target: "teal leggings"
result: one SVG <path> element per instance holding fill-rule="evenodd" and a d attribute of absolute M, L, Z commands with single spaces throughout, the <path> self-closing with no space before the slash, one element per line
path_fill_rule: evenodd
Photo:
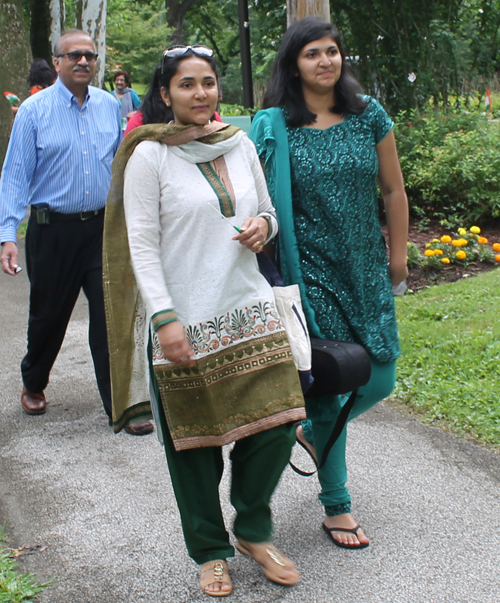
<path fill-rule="evenodd" d="M 328 517 L 350 512 L 350 495 L 346 486 L 347 478 L 347 470 L 345 457 L 347 425 L 332 448 L 325 464 L 318 472 L 321 489 L 319 496 L 321 502 L 325 507 L 325 512 Z M 322 398 L 311 399 L 307 400 L 307 411 L 308 419 L 302 423 L 305 437 L 315 448 L 318 460 L 322 458 L 323 451 L 331 433 L 339 412 L 346 400 L 346 396 L 331 396 Z M 380 401 L 389 396 L 394 387 L 396 374 L 396 362 L 380 363 L 370 357 L 372 367 L 371 378 L 367 384 L 359 389 L 357 398 L 349 416 L 349 421 L 357 417 L 371 408 Z"/>

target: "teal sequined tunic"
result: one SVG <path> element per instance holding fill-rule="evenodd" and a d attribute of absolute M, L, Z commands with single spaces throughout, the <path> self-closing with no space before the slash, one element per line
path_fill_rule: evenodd
<path fill-rule="evenodd" d="M 343 122 L 325 130 L 287 127 L 290 156 L 292 197 L 295 233 L 299 251 L 300 267 L 309 302 L 314 310 L 317 325 L 325 338 L 359 342 L 378 362 L 390 362 L 397 358 L 400 353 L 392 289 L 387 262 L 387 256 L 378 216 L 377 187 L 378 162 L 376 146 L 392 129 L 393 123 L 377 101 L 368 97 L 369 104 L 361 115 L 346 114 Z"/>

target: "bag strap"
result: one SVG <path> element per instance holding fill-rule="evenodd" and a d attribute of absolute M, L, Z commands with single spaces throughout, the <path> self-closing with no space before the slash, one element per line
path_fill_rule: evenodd
<path fill-rule="evenodd" d="M 305 472 L 298 468 L 290 461 L 289 464 L 292 469 L 299 475 L 307 477 L 314 475 L 319 469 L 323 467 L 327 459 L 331 449 L 338 439 L 342 432 L 346 424 L 351 411 L 357 398 L 358 390 L 354 390 L 351 394 L 347 401 L 342 408 L 336 421 L 328 441 L 323 451 L 321 462 L 315 471 L 311 472 Z"/>
<path fill-rule="evenodd" d="M 258 263 L 259 269 L 261 273 L 272 287 L 277 286 L 284 286 L 284 281 L 275 265 L 271 259 L 267 255 L 264 251 L 256 254 Z"/>

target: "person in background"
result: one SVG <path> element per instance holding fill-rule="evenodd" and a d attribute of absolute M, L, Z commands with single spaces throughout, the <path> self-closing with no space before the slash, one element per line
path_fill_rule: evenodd
<path fill-rule="evenodd" d="M 120 104 L 120 108 L 122 121 L 122 129 L 125 130 L 129 119 L 140 106 L 141 102 L 139 97 L 135 90 L 130 87 L 130 77 L 127 71 L 123 70 L 115 72 L 114 79 L 115 88 L 112 93 Z"/>
<path fill-rule="evenodd" d="M 264 164 L 270 193 L 275 205 L 280 226 L 280 258 L 285 282 L 299 284 L 311 336 L 342 341 L 354 341 L 364 346 L 371 359 L 372 369 L 370 381 L 360 390 L 348 420 L 355 418 L 389 395 L 394 387 L 396 359 L 400 353 L 392 287 L 404 281 L 408 273 L 407 264 L 408 205 L 397 154 L 392 122 L 377 100 L 361 94 L 360 86 L 348 71 L 339 33 L 332 25 L 313 18 L 306 18 L 293 23 L 283 37 L 261 111 L 254 118 L 250 135 Z M 318 472 L 321 489 L 320 499 L 325 508 L 323 528 L 336 546 L 349 549 L 362 549 L 370 543 L 351 513 L 351 499 L 346 486 L 346 432 L 345 428 L 330 452 L 326 463 Z M 308 419 L 297 428 L 297 437 L 315 459 L 320 459 L 346 396 L 305 399 Z M 389 260 L 379 221 L 377 179 L 383 197 L 389 237 Z"/>
<path fill-rule="evenodd" d="M 32 62 L 29 75 L 27 79 L 30 86 L 30 96 L 52 85 L 55 81 L 57 77 L 57 74 L 54 69 L 50 67 L 48 63 L 43 59 L 38 58 Z"/>
<path fill-rule="evenodd" d="M 49 65 L 44 59 L 38 58 L 32 62 L 27 80 L 30 86 L 30 96 L 31 96 L 53 84 L 57 76 L 56 72 Z M 16 115 L 19 108 L 18 106 L 11 105 L 11 111 Z M 16 102 L 20 102 L 18 98 Z"/>
<path fill-rule="evenodd" d="M 26 214 L 27 206 L 32 205 L 26 237 L 26 266 L 30 284 L 30 299 L 26 355 L 21 364 L 23 387 L 21 398 L 22 407 L 28 415 L 42 415 L 48 410 L 44 391 L 49 381 L 49 375 L 60 349 L 73 308 L 82 288 L 87 298 L 89 307 L 89 339 L 99 391 L 111 425 L 111 388 L 102 278 L 102 241 L 105 205 L 110 182 L 112 160 L 121 140 L 119 107 L 110 94 L 89 85 L 95 73 L 96 52 L 93 40 L 84 31 L 70 30 L 55 43 L 54 63 L 58 76 L 55 84 L 33 95 L 22 104 L 15 119 L 0 181 L 0 241 L 2 245 L 0 260 L 4 272 L 14 277 L 20 272 L 16 240 L 17 227 Z M 128 426 L 129 433 L 140 435 L 154 431 L 150 421 Z"/>
<path fill-rule="evenodd" d="M 272 288 L 259 271 L 256 255 L 277 232 L 277 223 L 254 145 L 240 129 L 212 120 L 220 94 L 213 50 L 204 46 L 178 46 L 165 50 L 161 68 L 161 96 L 168 122 L 145 125 L 124 138 L 116 157 L 106 213 L 104 282 L 111 347 L 114 415 L 121 416 L 128 399 L 141 407 L 140 378 L 133 366 L 144 367 L 137 352 L 148 353 L 150 389 L 142 388 L 154 408 L 165 450 L 189 555 L 200 567 L 200 586 L 205 595 L 227 596 L 233 590 L 226 559 L 235 555 L 221 511 L 219 487 L 223 472 L 222 446 L 232 443 L 231 501 L 237 512 L 233 526 L 237 549 L 260 564 L 267 579 L 289 587 L 301 579 L 293 563 L 271 544 L 272 523 L 270 500 L 288 460 L 295 438 L 294 420 L 305 417 L 303 396 L 286 333 L 277 313 Z"/>
<path fill-rule="evenodd" d="M 167 109 L 161 97 L 161 62 L 159 62 L 154 71 L 148 91 L 145 95 L 140 109 L 129 119 L 127 127 L 124 133 L 124 136 L 137 127 L 150 124 L 159 123 L 168 123 L 172 118 L 172 114 Z M 216 110 L 213 117 L 217 121 L 223 121 Z"/>

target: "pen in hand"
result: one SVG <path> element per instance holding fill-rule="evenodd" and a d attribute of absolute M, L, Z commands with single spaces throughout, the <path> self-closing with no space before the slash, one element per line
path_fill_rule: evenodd
<path fill-rule="evenodd" d="M 226 220 L 237 232 L 241 234 L 243 231 L 241 228 L 231 223 L 229 219 L 217 210 L 212 204 L 208 203 L 209 207 L 211 207 L 219 216 L 220 217 Z"/>

